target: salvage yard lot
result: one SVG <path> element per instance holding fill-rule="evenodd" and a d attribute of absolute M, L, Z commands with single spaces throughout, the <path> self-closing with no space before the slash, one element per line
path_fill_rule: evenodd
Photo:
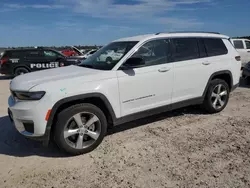
<path fill-rule="evenodd" d="M 150 187 L 154 188 L 163 187 L 250 187 L 250 88 L 241 84 L 231 95 L 229 104 L 224 111 L 218 114 L 210 115 L 204 113 L 196 107 L 191 107 L 170 112 L 122 125 L 112 129 L 98 148 L 92 152 L 81 156 L 71 157 L 63 154 L 55 147 L 45 148 L 39 143 L 25 139 L 17 132 L 7 117 L 7 101 L 9 93 L 9 79 L 0 76 L 0 187 L 73 187 L 95 188 L 104 187 L 140 187 L 145 188 Z"/>

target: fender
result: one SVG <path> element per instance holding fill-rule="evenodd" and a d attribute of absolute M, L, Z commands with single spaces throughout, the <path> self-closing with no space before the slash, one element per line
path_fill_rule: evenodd
<path fill-rule="evenodd" d="M 202 96 L 204 97 L 202 98 L 205 98 L 209 85 L 212 79 L 216 76 L 223 74 L 228 74 L 230 77 L 231 82 L 230 84 L 230 88 L 233 88 L 233 79 L 231 71 L 227 70 L 221 70 L 223 71 L 219 71 L 212 74 L 209 79 L 205 88 Z"/>
<path fill-rule="evenodd" d="M 92 98 L 94 97 L 99 98 L 103 101 L 106 106 L 108 110 L 111 115 L 112 120 L 113 122 L 117 119 L 114 111 L 112 107 L 112 106 L 109 101 L 106 97 L 106 96 L 100 93 L 87 93 L 89 94 L 84 94 L 68 97 L 62 99 L 55 103 L 56 104 L 52 107 L 49 119 L 48 119 L 46 127 L 45 135 L 43 136 L 44 138 L 45 145 L 47 145 L 49 141 L 50 134 L 53 121 L 58 110 L 60 106 L 69 102 L 72 102 L 78 100 L 83 100 L 88 98 Z"/>

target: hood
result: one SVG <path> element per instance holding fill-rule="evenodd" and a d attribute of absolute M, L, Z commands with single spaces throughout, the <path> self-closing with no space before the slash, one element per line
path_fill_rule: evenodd
<path fill-rule="evenodd" d="M 94 75 L 104 71 L 94 69 L 90 69 L 82 67 L 72 65 L 70 66 L 62 67 L 38 71 L 18 76 L 13 79 L 10 84 L 10 89 L 14 91 L 27 91 L 36 86 L 40 84 L 57 81 L 62 80 L 69 79 L 77 77 L 82 77 L 82 76 L 86 77 L 90 75 Z"/>
<path fill-rule="evenodd" d="M 71 47 L 80 54 L 83 55 L 83 53 L 77 48 L 73 46 Z"/>

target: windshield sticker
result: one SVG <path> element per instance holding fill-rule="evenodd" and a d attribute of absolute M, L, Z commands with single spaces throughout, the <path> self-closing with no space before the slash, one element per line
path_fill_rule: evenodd
<path fill-rule="evenodd" d="M 66 89 L 67 88 L 63 88 L 59 90 L 62 92 L 64 92 L 64 94 L 67 94 Z"/>

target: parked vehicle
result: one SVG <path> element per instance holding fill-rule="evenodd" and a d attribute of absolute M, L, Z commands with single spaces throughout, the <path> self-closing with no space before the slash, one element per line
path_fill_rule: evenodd
<path fill-rule="evenodd" d="M 238 39 L 231 39 L 232 42 L 235 48 L 236 48 L 239 53 L 241 57 L 242 64 L 242 68 L 246 66 L 245 65 L 249 62 L 250 62 L 250 40 L 246 39 L 240 39 L 236 38 Z"/>
<path fill-rule="evenodd" d="M 93 55 L 94 53 L 98 51 L 98 49 L 93 49 L 89 51 L 85 54 L 81 56 L 82 58 L 86 59 Z"/>
<path fill-rule="evenodd" d="M 99 50 L 87 59 L 82 61 L 78 66 L 71 66 L 55 69 L 40 71 L 20 76 L 12 80 L 10 87 L 9 107 L 8 111 L 10 119 L 14 122 L 16 129 L 25 137 L 42 140 L 47 144 L 51 137 L 62 150 L 75 155 L 89 152 L 95 149 L 102 141 L 107 131 L 107 127 L 125 123 L 140 118 L 190 105 L 201 105 L 209 113 L 217 113 L 223 110 L 227 105 L 230 94 L 239 84 L 241 63 L 239 54 L 230 42 L 229 37 L 217 33 L 188 32 L 184 33 L 160 33 L 120 39 L 112 42 Z M 111 64 L 99 59 L 102 55 L 114 49 L 124 49 L 120 58 L 114 59 Z"/>
<path fill-rule="evenodd" d="M 82 55 L 80 54 L 73 49 L 66 49 L 59 52 L 63 53 L 66 57 L 67 56 L 68 57 Z"/>
<path fill-rule="evenodd" d="M 106 61 L 108 63 L 112 63 L 112 61 L 114 61 L 118 60 L 123 56 L 124 52 L 120 51 L 121 52 L 118 52 L 114 50 L 110 50 L 108 51 L 107 51 L 100 56 L 98 60 L 101 61 Z"/>
<path fill-rule="evenodd" d="M 27 49 L 22 49 L 6 50 L 3 55 L 0 59 L 0 73 L 3 74 L 7 75 L 16 76 L 27 73 L 35 71 L 53 68 L 61 67 L 71 65 L 75 65 L 80 63 L 82 59 L 80 58 L 74 58 L 66 57 L 62 54 L 57 51 L 51 49 L 43 48 L 30 48 L 32 49 L 25 48 Z"/>

